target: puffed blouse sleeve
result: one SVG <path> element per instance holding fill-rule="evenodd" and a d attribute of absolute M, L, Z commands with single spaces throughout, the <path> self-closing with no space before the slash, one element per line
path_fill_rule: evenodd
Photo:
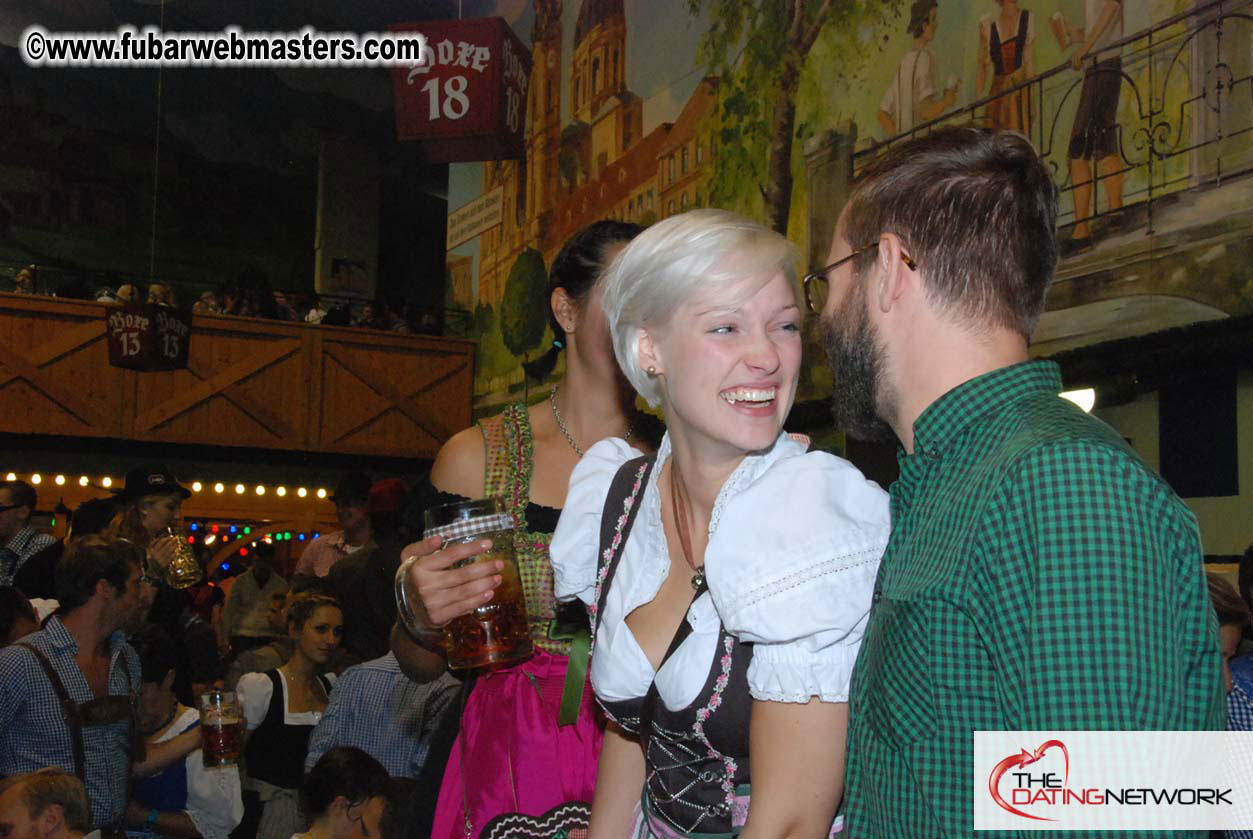
<path fill-rule="evenodd" d="M 868 616 L 877 569 L 889 535 L 888 495 L 848 462 L 820 451 L 781 460 L 727 503 L 706 554 L 706 576 L 713 601 L 727 631 L 755 647 L 747 676 L 754 699 L 803 703 L 815 696 L 826 702 L 847 702 L 851 674 Z"/>
<path fill-rule="evenodd" d="M 236 688 L 237 697 L 244 712 L 247 730 L 251 731 L 256 729 L 266 717 L 273 692 L 273 683 L 265 673 L 254 672 L 245 674 L 240 678 Z"/>
<path fill-rule="evenodd" d="M 554 572 L 555 595 L 559 601 L 581 600 L 585 605 L 592 605 L 595 597 L 599 544 L 602 514 L 611 483 L 623 463 L 642 454 L 620 438 L 609 438 L 599 442 L 586 451 L 572 473 L 565 502 L 549 550 Z"/>

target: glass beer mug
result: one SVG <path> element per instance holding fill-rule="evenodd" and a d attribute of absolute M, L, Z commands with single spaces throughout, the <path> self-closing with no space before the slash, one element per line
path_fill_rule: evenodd
<path fill-rule="evenodd" d="M 441 628 L 443 645 L 451 670 L 501 666 L 527 658 L 533 653 L 524 595 L 514 552 L 514 522 L 499 499 L 482 499 L 439 506 L 425 511 L 426 536 L 442 536 L 446 546 L 490 539 L 493 545 L 489 550 L 463 560 L 454 567 L 477 562 L 499 560 L 503 562 L 502 581 L 491 600 L 468 614 L 451 620 Z M 407 561 L 397 575 L 397 589 L 402 609 L 409 611 L 403 578 L 409 565 Z"/>
<path fill-rule="evenodd" d="M 198 583 L 202 576 L 202 572 L 193 550 L 188 542 L 185 534 L 170 527 L 166 531 L 176 542 L 176 555 L 165 570 L 165 580 L 170 587 L 176 589 L 186 589 Z"/>
<path fill-rule="evenodd" d="M 242 748 L 245 720 L 243 712 L 234 692 L 215 688 L 199 696 L 203 763 L 206 768 L 220 768 L 234 766 L 238 763 Z"/>

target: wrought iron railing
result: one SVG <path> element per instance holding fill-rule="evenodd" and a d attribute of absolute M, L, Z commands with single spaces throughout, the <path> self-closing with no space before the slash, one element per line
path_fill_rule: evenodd
<path fill-rule="evenodd" d="M 1155 205 L 1166 195 L 1191 187 L 1217 184 L 1253 170 L 1253 0 L 1212 0 L 1114 42 L 1099 52 L 1102 58 L 1118 55 L 1119 103 L 1116 124 L 1116 165 L 1091 166 L 1094 181 L 1092 220 L 1118 209 L 1137 210 L 1148 232 L 1153 232 Z M 952 110 L 853 154 L 855 176 L 890 146 L 948 124 L 995 124 L 996 104 L 1017 96 L 1030 102 L 1029 137 L 1054 170 L 1063 196 L 1061 225 L 1075 222 L 1074 191 L 1093 185 L 1092 179 L 1076 182 L 1069 155 L 1071 131 L 1082 90 L 1083 76 L 1067 61 L 1004 90 Z M 1121 207 L 1110 206 L 1109 188 L 1116 177 L 1122 185 Z"/>

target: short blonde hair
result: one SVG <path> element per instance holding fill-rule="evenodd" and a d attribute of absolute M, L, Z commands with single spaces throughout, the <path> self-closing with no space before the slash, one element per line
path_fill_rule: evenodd
<path fill-rule="evenodd" d="M 29 773 L 12 777 L 0 783 L 0 793 L 16 787 L 32 821 L 39 818 L 50 804 L 60 806 L 65 824 L 71 832 L 86 833 L 91 830 L 90 807 L 83 783 L 75 776 L 59 768 L 46 768 Z"/>
<path fill-rule="evenodd" d="M 629 243 L 619 254 L 600 280 L 602 299 L 617 360 L 627 379 L 652 408 L 661 402 L 660 384 L 641 368 L 639 360 L 639 336 L 644 328 L 662 329 L 668 325 L 676 309 L 700 290 L 715 287 L 730 288 L 752 278 L 760 278 L 762 286 L 781 270 L 795 291 L 796 248 L 784 237 L 765 226 L 737 214 L 720 209 L 697 209 L 658 221 Z"/>

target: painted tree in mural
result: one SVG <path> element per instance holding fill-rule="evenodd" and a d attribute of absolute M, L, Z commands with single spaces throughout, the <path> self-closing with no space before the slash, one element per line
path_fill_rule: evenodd
<path fill-rule="evenodd" d="M 746 182 L 758 185 L 766 224 L 786 235 L 792 196 L 794 143 L 797 135 L 796 96 L 802 71 L 820 35 L 834 28 L 847 33 L 878 25 L 893 17 L 902 0 L 688 0 L 693 16 L 707 8 L 711 26 L 702 39 L 701 54 L 711 71 L 721 77 L 720 104 L 719 167 L 713 183 L 713 205 L 735 207 L 737 194 Z M 832 85 L 832 98 L 839 95 Z M 845 68 L 823 68 L 830 72 Z"/>
<path fill-rule="evenodd" d="M 539 345 L 548 321 L 545 314 L 548 310 L 547 275 L 542 256 L 536 249 L 528 248 L 521 253 L 513 265 L 506 283 L 500 310 L 500 330 L 505 346 L 516 356 L 522 356 Z"/>

